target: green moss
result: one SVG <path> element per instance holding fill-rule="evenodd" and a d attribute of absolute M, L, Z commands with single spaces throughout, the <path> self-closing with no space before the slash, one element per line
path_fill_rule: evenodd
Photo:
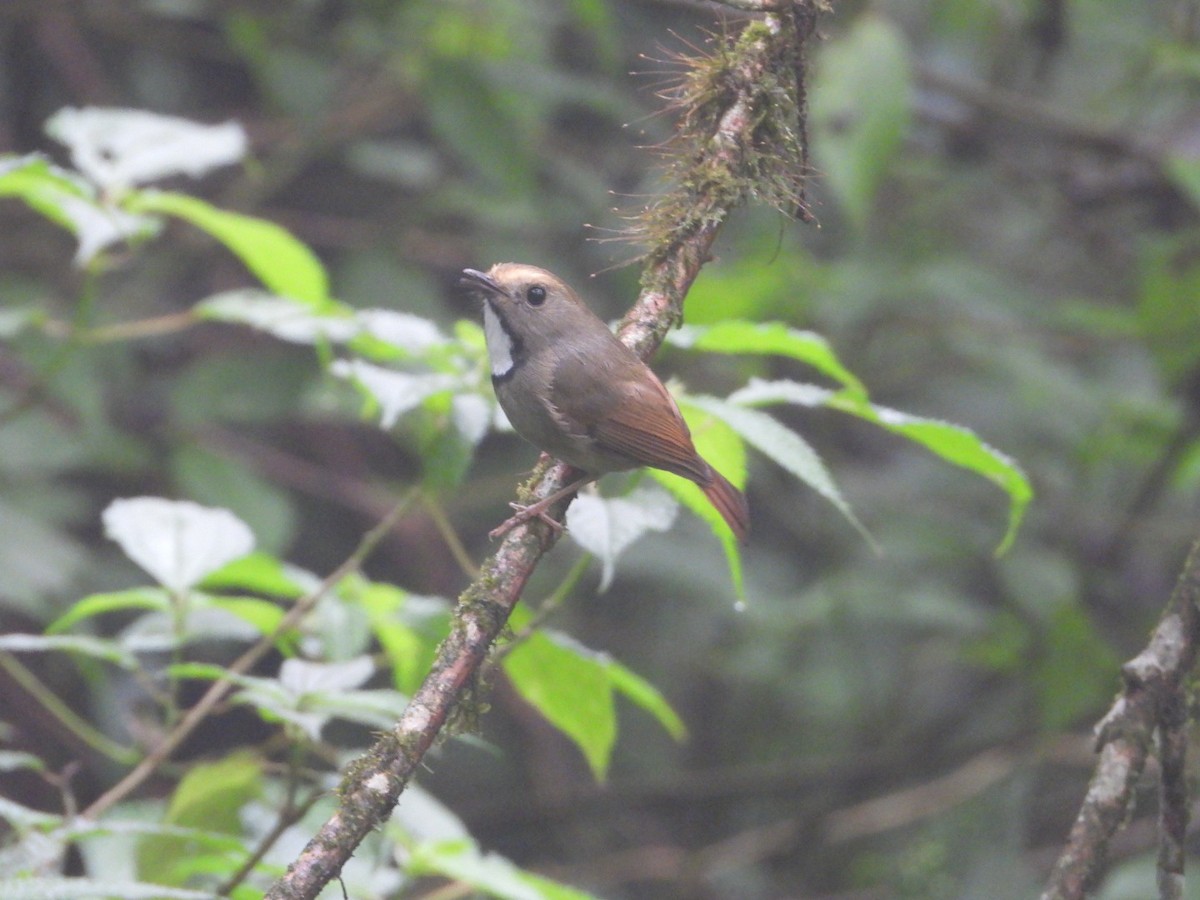
<path fill-rule="evenodd" d="M 712 52 L 693 55 L 677 54 L 673 60 L 683 68 L 677 84 L 661 95 L 678 116 L 676 134 L 662 149 L 666 158 L 666 177 L 672 186 L 634 218 L 631 235 L 649 245 L 647 255 L 654 260 L 665 259 L 678 244 L 699 231 L 719 225 L 731 209 L 752 198 L 791 215 L 803 208 L 803 190 L 807 167 L 797 31 L 794 21 L 785 15 L 778 30 L 763 22 L 750 22 L 736 38 L 714 35 Z"/>

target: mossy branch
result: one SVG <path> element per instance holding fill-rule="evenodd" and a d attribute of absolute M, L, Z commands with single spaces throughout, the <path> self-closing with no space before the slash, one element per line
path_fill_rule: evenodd
<path fill-rule="evenodd" d="M 813 31 L 821 0 L 800 0 L 749 24 L 737 39 L 720 43 L 712 55 L 680 58 L 685 67 L 677 90 L 668 99 L 680 119 L 676 138 L 668 147 L 668 175 L 674 187 L 643 212 L 637 234 L 647 245 L 641 295 L 620 326 L 620 337 L 644 359 L 654 354 L 669 329 L 681 320 L 684 296 L 709 254 L 717 232 L 731 210 L 753 196 L 793 213 L 802 208 L 805 161 L 803 118 L 803 48 Z M 314 897 L 336 875 L 365 836 L 387 818 L 430 746 L 451 719 L 473 717 L 467 697 L 479 680 L 481 668 L 539 560 L 557 542 L 558 532 L 536 518 L 509 531 L 496 553 L 482 564 L 480 575 L 458 600 L 451 628 L 429 673 L 393 729 L 347 772 L 339 793 L 339 807 L 266 896 L 278 900 Z M 530 500 L 548 496 L 569 483 L 571 469 L 545 458 L 521 492 Z M 561 520 L 569 499 L 548 511 Z"/>

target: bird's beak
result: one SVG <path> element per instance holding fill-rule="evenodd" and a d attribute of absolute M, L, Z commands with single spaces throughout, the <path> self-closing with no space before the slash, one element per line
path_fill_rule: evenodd
<path fill-rule="evenodd" d="M 458 282 L 459 286 L 465 289 L 493 295 L 503 293 L 503 289 L 497 281 L 486 273 L 473 269 L 465 268 Z"/>

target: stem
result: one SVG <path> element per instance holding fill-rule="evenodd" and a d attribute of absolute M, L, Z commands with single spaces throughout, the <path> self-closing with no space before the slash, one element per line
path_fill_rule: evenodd
<path fill-rule="evenodd" d="M 82 719 L 10 652 L 2 651 L 0 655 L 0 667 L 52 715 L 90 747 L 110 759 L 122 764 L 131 764 L 137 760 L 139 755 L 137 751 L 120 745 Z"/>
<path fill-rule="evenodd" d="M 97 818 L 142 784 L 174 751 L 227 695 L 234 687 L 232 677 L 247 672 L 274 646 L 276 641 L 299 623 L 315 606 L 318 601 L 341 580 L 356 570 L 402 516 L 417 495 L 415 490 L 408 493 L 377 526 L 367 533 L 352 554 L 310 593 L 296 602 L 272 632 L 259 640 L 228 667 L 228 675 L 213 682 L 198 702 L 188 710 L 164 740 L 120 781 L 90 805 L 81 815 L 86 818 Z"/>
<path fill-rule="evenodd" d="M 459 598 L 450 633 L 439 648 L 432 669 L 391 731 L 381 737 L 367 753 L 349 767 L 340 792 L 339 807 L 265 896 L 270 900 L 296 900 L 315 897 L 339 872 L 361 841 L 389 815 L 429 749 L 453 714 L 472 714 L 459 706 L 471 691 L 494 640 L 500 634 L 537 563 L 558 539 L 557 530 L 537 518 L 510 529 L 496 553 L 482 564 L 479 577 Z M 702 148 L 691 163 L 707 177 L 680 180 L 681 205 L 694 201 L 705 213 L 659 237 L 647 254 L 641 296 L 623 320 L 619 338 L 645 360 L 654 354 L 670 327 L 681 319 L 684 295 L 710 254 L 715 237 L 729 210 L 751 193 L 748 188 L 703 195 L 704 186 L 718 181 L 754 183 L 754 169 L 743 165 L 751 149 L 746 143 L 744 112 L 755 105 L 760 76 L 795 58 L 795 43 L 807 39 L 810 29 L 797 27 L 797 16 L 815 19 L 816 5 L 801 2 L 767 16 L 753 39 L 736 43 L 726 112 L 707 120 L 717 123 L 712 133 L 691 143 Z M 522 502 L 535 502 L 561 491 L 577 473 L 567 465 L 539 466 Z M 546 511 L 560 520 L 571 498 L 563 498 Z"/>

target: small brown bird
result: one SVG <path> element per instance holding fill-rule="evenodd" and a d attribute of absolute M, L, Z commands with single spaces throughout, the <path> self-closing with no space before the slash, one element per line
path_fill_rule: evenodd
<path fill-rule="evenodd" d="M 528 265 L 502 262 L 485 273 L 465 268 L 460 285 L 483 298 L 484 327 L 497 399 L 517 432 L 537 447 L 587 474 L 557 493 L 526 507 L 512 504 L 519 512 L 492 532 L 494 537 L 536 516 L 560 527 L 544 513 L 553 503 L 606 473 L 646 466 L 674 473 L 695 482 L 741 541 L 749 534 L 749 511 L 744 495 L 697 453 L 688 428 L 668 391 L 645 363 L 626 347 L 565 282 L 546 270 Z"/>

